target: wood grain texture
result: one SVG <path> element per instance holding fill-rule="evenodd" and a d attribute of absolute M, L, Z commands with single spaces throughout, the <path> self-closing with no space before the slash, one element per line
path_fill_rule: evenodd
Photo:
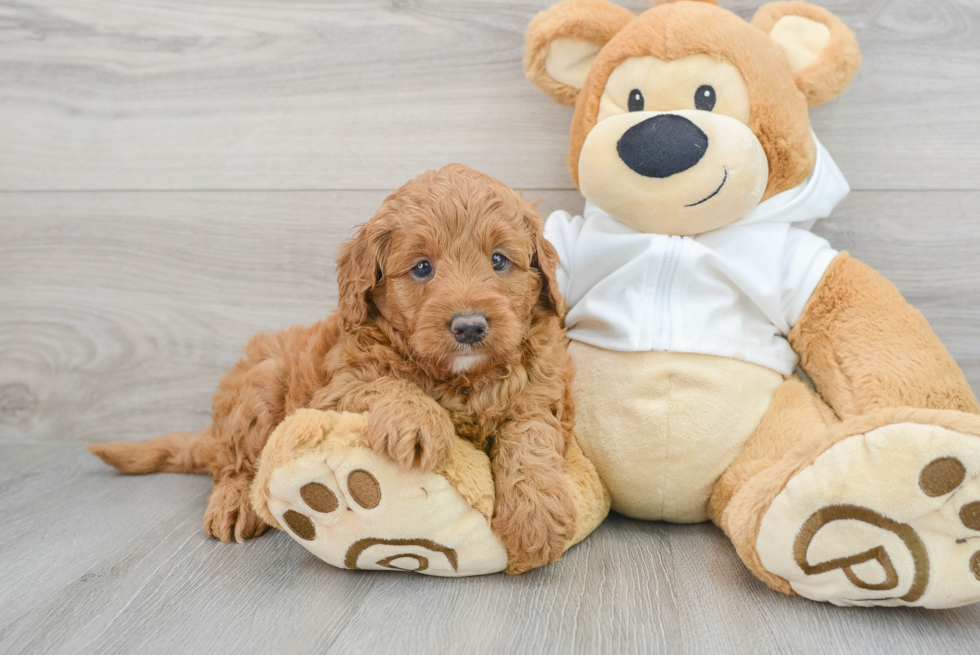
<path fill-rule="evenodd" d="M 319 3 L 305 0 L 129 1 L 123 0 L 0 0 L 0 189 L 392 189 L 424 169 L 460 160 L 518 187 L 570 189 L 565 157 L 571 110 L 554 104 L 523 78 L 521 63 L 523 36 L 528 20 L 551 2 L 494 0 L 385 2 L 374 0 Z M 828 0 L 823 2 L 857 31 L 865 57 L 857 79 L 840 100 L 813 111 L 813 126 L 856 189 L 974 189 L 980 172 L 980 14 L 976 0 Z M 762 4 L 760 0 L 726 0 L 723 5 L 748 18 Z M 645 0 L 624 3 L 636 12 L 650 6 Z"/>
<path fill-rule="evenodd" d="M 186 475 L 118 476 L 74 444 L 61 443 L 56 461 L 0 479 L 2 531 L 0 537 L 0 651 L 6 653 L 389 653 L 471 652 L 476 653 L 778 653 L 801 652 L 883 654 L 973 652 L 980 633 L 980 606 L 943 611 L 841 608 L 778 595 L 762 585 L 744 568 L 722 534 L 710 525 L 675 525 L 633 521 L 615 515 L 557 564 L 519 577 L 496 575 L 454 581 L 393 573 L 342 571 L 326 566 L 278 531 L 246 544 L 222 545 L 202 534 L 200 521 L 209 488 L 207 478 Z M 38 460 L 52 455 L 47 444 L 33 444 Z M 0 443 L 0 461 L 14 446 Z"/>
<path fill-rule="evenodd" d="M 248 337 L 255 332 L 319 320 L 335 306 L 334 253 L 353 225 L 369 217 L 383 198 L 383 192 L 325 192 L 69 193 L 7 193 L 0 214 L 0 281 L 0 324 L 0 441 L 67 440 L 95 441 L 144 439 L 172 430 L 196 430 L 207 423 L 211 395 L 220 376 L 237 360 Z M 816 231 L 884 273 L 923 312 L 964 369 L 973 387 L 980 390 L 980 270 L 974 257 L 980 246 L 976 215 L 980 192 L 854 192 Z M 546 214 L 557 208 L 582 209 L 578 192 L 527 191 L 526 197 L 541 199 L 540 210 Z"/>

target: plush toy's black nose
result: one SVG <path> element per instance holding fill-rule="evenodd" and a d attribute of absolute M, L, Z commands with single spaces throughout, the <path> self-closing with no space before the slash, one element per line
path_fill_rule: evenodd
<path fill-rule="evenodd" d="M 482 341 L 485 337 L 489 328 L 486 316 L 482 314 L 455 315 L 450 323 L 450 329 L 457 342 L 465 344 L 473 344 Z"/>
<path fill-rule="evenodd" d="M 665 178 L 689 169 L 699 162 L 706 152 L 708 145 L 707 135 L 691 121 L 681 116 L 667 113 L 654 116 L 633 126 L 625 132 L 618 142 L 617 147 L 619 156 L 628 167 L 642 176 L 656 178 Z"/>

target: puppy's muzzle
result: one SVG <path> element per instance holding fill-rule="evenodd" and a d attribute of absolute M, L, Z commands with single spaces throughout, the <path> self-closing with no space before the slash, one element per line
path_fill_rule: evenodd
<path fill-rule="evenodd" d="M 457 342 L 464 344 L 474 344 L 483 340 L 487 335 L 489 328 L 488 322 L 486 316 L 482 314 L 468 314 L 464 315 L 457 315 L 453 317 L 450 323 L 450 330 Z"/>

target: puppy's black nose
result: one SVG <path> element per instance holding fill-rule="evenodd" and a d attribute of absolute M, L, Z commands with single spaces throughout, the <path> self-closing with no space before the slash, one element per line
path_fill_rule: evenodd
<path fill-rule="evenodd" d="M 621 159 L 628 167 L 642 176 L 654 178 L 665 178 L 689 169 L 698 163 L 706 152 L 708 145 L 707 135 L 691 121 L 681 116 L 667 113 L 658 115 L 640 122 L 628 129 L 617 143 L 617 150 Z"/>
<path fill-rule="evenodd" d="M 450 323 L 450 329 L 454 336 L 457 342 L 465 344 L 473 344 L 482 341 L 485 337 L 489 328 L 486 316 L 482 314 L 455 315 Z"/>

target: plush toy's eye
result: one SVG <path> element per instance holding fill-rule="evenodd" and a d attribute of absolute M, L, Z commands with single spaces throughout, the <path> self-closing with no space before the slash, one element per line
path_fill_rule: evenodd
<path fill-rule="evenodd" d="M 628 110 L 631 112 L 644 110 L 645 104 L 644 96 L 639 89 L 634 89 L 629 93 L 628 104 Z"/>
<path fill-rule="evenodd" d="M 714 88 L 709 85 L 701 85 L 696 91 L 694 100 L 696 109 L 707 111 L 712 111 L 716 102 L 716 94 Z"/>
<path fill-rule="evenodd" d="M 424 260 L 413 266 L 410 272 L 416 278 L 422 280 L 430 278 L 433 274 L 433 268 L 430 262 L 426 260 Z"/>
<path fill-rule="evenodd" d="M 498 272 L 502 272 L 508 269 L 511 262 L 506 256 L 500 253 L 494 253 L 492 256 L 492 261 L 494 270 Z"/>

